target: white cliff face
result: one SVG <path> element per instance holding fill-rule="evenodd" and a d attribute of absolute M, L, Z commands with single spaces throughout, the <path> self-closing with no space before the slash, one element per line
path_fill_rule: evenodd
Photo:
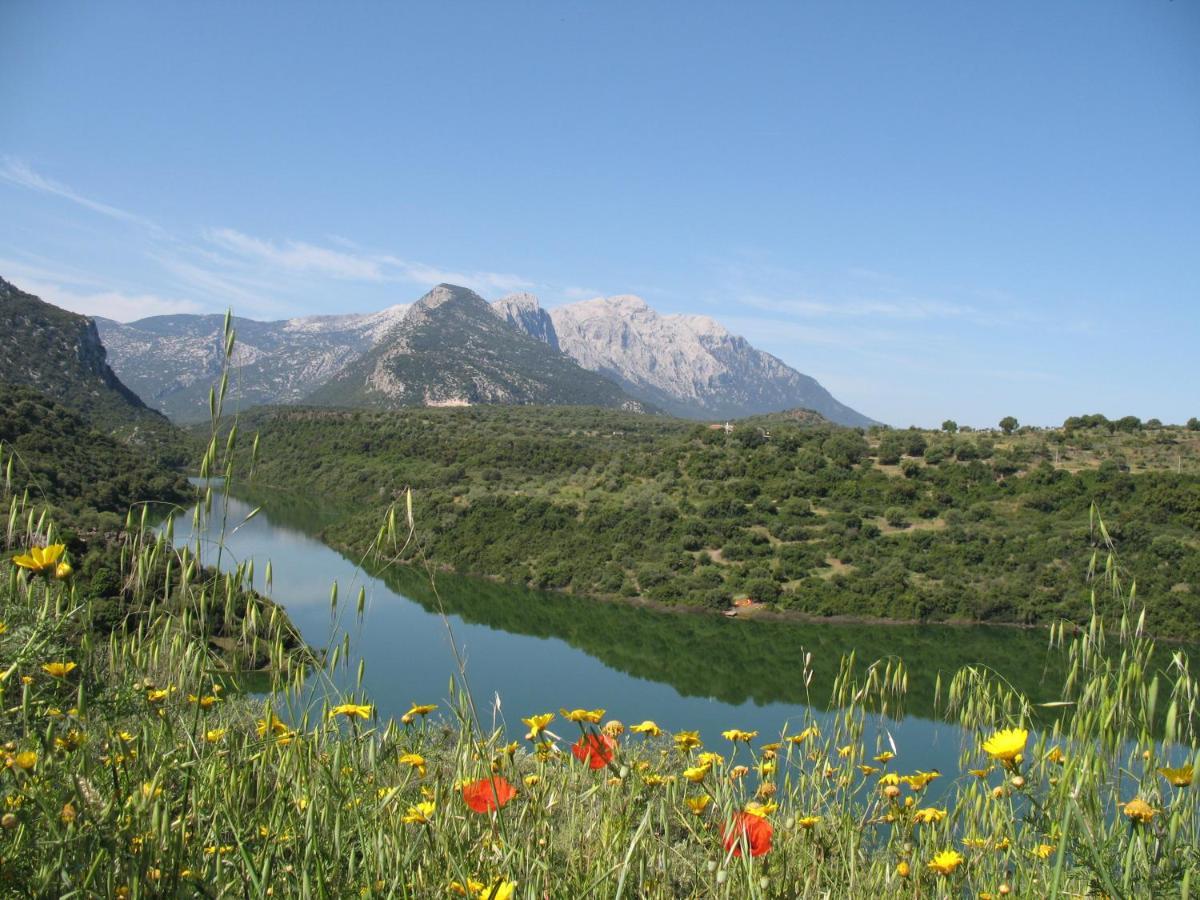
<path fill-rule="evenodd" d="M 701 335 L 727 335 L 719 325 L 702 317 L 661 316 L 636 296 L 624 295 L 592 300 L 557 308 L 550 313 L 562 349 L 584 367 L 611 375 L 645 390 L 659 392 L 680 402 L 700 402 L 711 391 L 716 382 L 728 369 L 705 348 Z M 699 331 L 695 325 L 698 321 L 705 323 Z"/>
<path fill-rule="evenodd" d="M 797 407 L 812 409 L 834 421 L 846 425 L 867 425 L 872 421 L 835 400 L 816 382 L 730 332 L 709 316 L 680 314 L 660 315 L 637 296 L 622 295 L 590 300 L 555 308 L 549 313 L 561 349 L 584 367 L 616 379 L 629 393 L 677 415 L 698 418 L 736 417 Z"/>
<path fill-rule="evenodd" d="M 517 293 L 505 297 L 492 304 L 492 309 L 498 316 L 532 337 L 558 349 L 559 345 L 555 327 L 549 313 L 542 309 L 537 298 L 530 293 Z"/>

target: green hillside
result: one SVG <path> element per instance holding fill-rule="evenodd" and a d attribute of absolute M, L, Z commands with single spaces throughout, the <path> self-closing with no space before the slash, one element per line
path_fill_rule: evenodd
<path fill-rule="evenodd" d="M 87 423 L 101 433 L 112 435 L 172 465 L 181 465 L 189 453 L 182 434 L 159 413 L 150 409 L 118 379 L 106 362 L 106 353 L 94 323 L 86 317 L 53 306 L 0 278 L 0 308 L 5 326 L 0 332 L 0 382 L 30 387 L 79 414 Z"/>
<path fill-rule="evenodd" d="M 634 597 L 721 609 L 745 595 L 781 610 L 816 616 L 874 617 L 897 620 L 970 620 L 1033 624 L 1064 618 L 1084 622 L 1090 610 L 1085 573 L 1101 537 L 1089 530 L 1089 509 L 1097 504 L 1126 565 L 1137 574 L 1152 628 L 1159 634 L 1194 637 L 1200 634 L 1200 432 L 1177 427 L 1116 430 L 1101 424 L 1007 434 L 874 430 L 868 434 L 779 415 L 724 429 L 602 410 L 483 408 L 378 413 L 304 409 L 261 411 L 243 423 L 260 434 L 258 484 L 303 491 L 351 509 L 324 531 L 329 542 L 360 551 L 374 539 L 387 507 L 411 487 L 424 549 L 434 560 L 460 571 L 579 594 Z"/>

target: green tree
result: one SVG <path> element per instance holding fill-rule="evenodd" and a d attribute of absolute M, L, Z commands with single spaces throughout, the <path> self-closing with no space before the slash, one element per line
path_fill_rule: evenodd
<path fill-rule="evenodd" d="M 999 426 L 1005 435 L 1011 435 L 1018 426 L 1019 424 L 1018 420 L 1012 416 L 1006 416 L 999 421 Z"/>
<path fill-rule="evenodd" d="M 957 432 L 959 427 L 957 423 L 953 420 L 947 419 L 941 425 L 942 430 L 949 434 L 953 434 Z"/>

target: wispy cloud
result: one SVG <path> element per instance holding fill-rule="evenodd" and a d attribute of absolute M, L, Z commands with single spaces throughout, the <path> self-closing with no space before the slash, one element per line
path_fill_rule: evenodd
<path fill-rule="evenodd" d="M 507 292 L 534 288 L 535 282 L 511 273 L 453 270 L 388 254 L 362 251 L 353 242 L 340 237 L 330 239 L 338 248 L 291 240 L 280 241 L 255 237 L 227 227 L 206 230 L 205 236 L 212 244 L 237 257 L 240 261 L 288 272 L 316 274 L 340 280 L 367 282 L 408 282 L 429 287 L 444 282 L 463 285 L 484 293 Z"/>
<path fill-rule="evenodd" d="M 743 293 L 739 297 L 740 302 L 752 308 L 774 313 L 783 313 L 810 318 L 829 318 L 836 317 L 859 318 L 865 317 L 906 320 L 957 319 L 979 319 L 983 314 L 979 310 L 965 305 L 923 300 L 871 300 L 821 301 L 799 298 L 776 298 L 753 293 Z"/>
<path fill-rule="evenodd" d="M 245 259 L 255 260 L 263 264 L 294 272 L 316 273 L 337 279 L 378 282 L 384 280 L 383 267 L 378 259 L 296 241 L 278 242 L 256 238 L 230 228 L 218 228 L 205 231 L 206 238 L 214 244 Z"/>
<path fill-rule="evenodd" d="M 134 292 L 106 287 L 88 287 L 72 272 L 59 273 L 27 267 L 13 260 L 0 259 L 0 266 L 6 274 L 21 289 L 59 307 L 89 316 L 99 316 L 125 322 L 156 315 L 203 312 L 203 305 L 191 300 L 164 296 L 151 292 Z"/>
<path fill-rule="evenodd" d="M 83 195 L 66 185 L 38 173 L 23 161 L 9 156 L 0 157 L 0 180 L 32 190 L 57 196 L 105 216 L 153 230 L 159 229 L 153 221 L 134 213 L 99 201 Z"/>

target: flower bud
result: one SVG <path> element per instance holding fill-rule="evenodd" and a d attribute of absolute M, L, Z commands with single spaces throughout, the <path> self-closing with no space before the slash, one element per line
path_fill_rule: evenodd
<path fill-rule="evenodd" d="M 0 819 L 0 827 L 10 830 L 17 827 L 18 823 L 18 820 L 16 815 L 10 812 L 3 815 Z"/>

